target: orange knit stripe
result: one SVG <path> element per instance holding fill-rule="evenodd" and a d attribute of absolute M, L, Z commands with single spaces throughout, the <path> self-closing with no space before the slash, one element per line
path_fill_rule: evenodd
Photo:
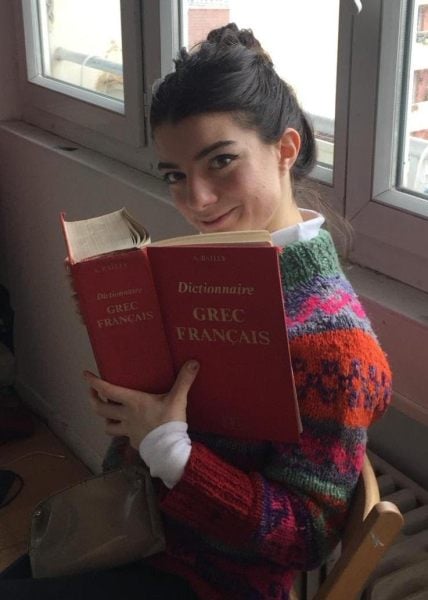
<path fill-rule="evenodd" d="M 379 412 L 383 412 L 382 398 L 390 381 L 391 373 L 385 355 L 378 345 L 376 340 L 368 333 L 358 329 L 323 332 L 318 334 L 308 334 L 290 341 L 291 352 L 295 369 L 295 378 L 301 414 L 315 419 L 334 420 L 350 427 L 368 427 Z M 326 390 L 335 388 L 340 391 L 332 395 L 336 401 L 330 401 Z M 360 358 L 356 367 L 353 348 L 358 348 Z M 335 371 L 335 364 L 341 367 Z"/>

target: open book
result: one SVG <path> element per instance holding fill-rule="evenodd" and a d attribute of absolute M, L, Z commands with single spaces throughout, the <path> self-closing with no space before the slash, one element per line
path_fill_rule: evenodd
<path fill-rule="evenodd" d="M 200 370 L 189 395 L 188 412 L 189 429 L 244 439 L 296 442 L 301 430 L 290 358 L 277 249 L 266 231 L 233 232 L 192 235 L 151 243 L 147 231 L 124 209 L 109 214 L 81 221 L 68 221 L 61 215 L 72 279 L 101 377 L 115 384 L 154 393 L 163 393 L 170 389 L 182 364 L 191 357 L 200 363 Z"/>

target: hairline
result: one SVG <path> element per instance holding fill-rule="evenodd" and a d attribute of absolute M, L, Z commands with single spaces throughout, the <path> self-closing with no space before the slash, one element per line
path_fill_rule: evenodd
<path fill-rule="evenodd" d="M 176 118 L 170 115 L 157 124 L 156 126 L 151 128 L 151 136 L 154 140 L 155 130 L 165 124 L 175 125 L 183 121 L 187 118 L 201 115 L 218 114 L 228 114 L 232 119 L 237 124 L 244 129 L 255 131 L 261 141 L 268 145 L 275 144 L 281 137 L 283 132 L 282 131 L 276 139 L 267 139 L 262 133 L 260 128 L 257 124 L 250 121 L 248 117 L 251 119 L 252 113 L 249 109 L 236 109 L 209 109 L 192 112 Z"/>

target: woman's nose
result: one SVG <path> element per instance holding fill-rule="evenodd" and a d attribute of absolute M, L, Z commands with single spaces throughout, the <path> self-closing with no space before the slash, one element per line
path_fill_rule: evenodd
<path fill-rule="evenodd" d="M 218 197 L 216 192 L 211 183 L 201 178 L 188 178 L 187 193 L 187 202 L 190 207 L 195 210 L 202 210 L 213 203 L 217 202 Z"/>

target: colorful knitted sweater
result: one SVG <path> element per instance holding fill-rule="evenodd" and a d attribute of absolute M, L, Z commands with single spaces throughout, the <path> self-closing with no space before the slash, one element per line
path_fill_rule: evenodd
<path fill-rule="evenodd" d="M 292 359 L 303 426 L 301 440 L 298 444 L 248 443 L 190 432 L 192 443 L 191 454 L 182 479 L 170 491 L 161 485 L 160 502 L 166 528 L 167 550 L 151 559 L 151 563 L 164 570 L 176 573 L 187 579 L 201 599 L 238 600 L 286 599 L 296 571 L 315 568 L 324 560 L 337 542 L 343 527 L 349 503 L 362 466 L 366 443 L 368 425 L 383 413 L 390 400 L 391 378 L 388 364 L 354 291 L 342 272 L 330 235 L 323 230 L 313 240 L 290 244 L 283 252 L 280 259 Z M 116 439 L 107 456 L 105 466 L 110 468 L 123 462 L 127 453 L 122 440 Z"/>

